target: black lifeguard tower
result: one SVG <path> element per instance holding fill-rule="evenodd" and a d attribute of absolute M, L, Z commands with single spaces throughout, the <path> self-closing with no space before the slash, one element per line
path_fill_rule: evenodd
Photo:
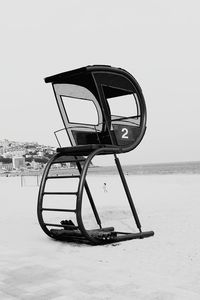
<path fill-rule="evenodd" d="M 44 171 L 40 186 L 37 212 L 40 225 L 45 233 L 52 238 L 60 240 L 90 243 L 96 245 L 152 236 L 155 232 L 151 231 L 143 232 L 120 162 L 116 154 L 128 152 L 134 149 L 141 141 L 144 135 L 146 127 L 146 110 L 145 101 L 140 86 L 133 76 L 123 69 L 109 66 L 99 65 L 94 65 L 81 68 L 45 78 L 46 83 L 52 83 L 54 92 L 58 106 L 64 125 L 64 130 L 67 132 L 71 145 L 70 147 L 59 147 L 55 155 L 49 160 Z M 109 154 L 114 155 L 115 162 L 130 206 L 131 211 L 139 232 L 123 232 L 115 231 L 114 227 L 102 227 L 101 221 L 86 178 L 87 172 L 93 158 L 97 155 L 107 155 Z M 45 188 L 47 183 L 53 179 L 58 180 L 62 179 L 69 180 L 74 177 L 78 178 L 78 187 L 76 191 L 67 191 L 63 192 L 57 191 L 46 192 Z M 98 226 L 98 229 L 86 229 L 82 216 L 82 203 L 84 190 L 87 195 Z M 72 162 L 76 164 L 79 175 L 64 175 L 52 176 L 50 170 L 53 165 L 62 162 Z M 58 224 L 46 222 L 44 217 L 44 213 L 49 211 L 53 212 L 72 213 L 76 215 L 76 224 L 70 220 L 63 220 Z M 52 208 L 44 207 L 44 197 L 48 195 L 62 195 L 66 196 L 66 206 L 63 208 Z M 67 207 L 67 197 L 72 194 L 75 198 L 75 208 L 72 209 Z M 69 115 L 73 106 L 76 110 L 76 114 Z M 86 113 L 88 107 L 91 113 Z M 124 103 L 121 107 L 118 103 Z"/>

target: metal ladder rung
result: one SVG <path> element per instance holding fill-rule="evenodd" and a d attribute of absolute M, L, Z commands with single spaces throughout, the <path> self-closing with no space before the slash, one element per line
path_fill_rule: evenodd
<path fill-rule="evenodd" d="M 43 195 L 77 195 L 77 192 L 43 192 Z"/>
<path fill-rule="evenodd" d="M 80 175 L 68 175 L 66 176 L 49 176 L 45 179 L 57 179 L 60 178 L 58 179 L 72 178 L 80 178 Z"/>
<path fill-rule="evenodd" d="M 45 223 L 46 226 L 60 227 L 63 227 L 61 228 L 65 227 L 69 228 L 78 229 L 79 227 L 78 226 L 68 225 L 53 224 L 50 223 Z"/>
<path fill-rule="evenodd" d="M 45 211 L 53 211 L 68 212 L 76 212 L 76 209 L 64 209 L 50 208 L 43 208 L 40 210 Z"/>

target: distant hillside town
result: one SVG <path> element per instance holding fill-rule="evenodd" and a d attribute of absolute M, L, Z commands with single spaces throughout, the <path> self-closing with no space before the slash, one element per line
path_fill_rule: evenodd
<path fill-rule="evenodd" d="M 0 141 L 0 173 L 9 172 L 28 170 L 37 170 L 42 169 L 49 159 L 55 153 L 56 149 L 53 147 L 44 145 L 40 145 L 36 142 L 20 142 L 12 141 L 5 139 Z"/>
<path fill-rule="evenodd" d="M 0 140 L 0 176 L 8 175 L 8 173 L 14 176 L 21 174 L 34 174 L 33 173 L 41 174 L 41 172 L 50 158 L 56 153 L 56 148 L 51 146 L 41 145 L 36 142 L 21 142 L 11 141 L 7 139 L 3 139 L 5 140 Z M 56 169 L 56 170 L 60 169 L 77 168 L 76 162 L 72 160 L 71 162 L 63 162 L 57 163 L 52 166 L 52 169 Z M 93 167 L 93 163 L 90 163 L 90 167 Z"/>

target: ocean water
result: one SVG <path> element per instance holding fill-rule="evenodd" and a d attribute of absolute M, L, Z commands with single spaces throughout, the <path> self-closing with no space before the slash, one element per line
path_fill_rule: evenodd
<path fill-rule="evenodd" d="M 123 172 L 127 175 L 149 175 L 153 174 L 157 175 L 182 174 L 200 174 L 200 161 L 195 161 L 197 162 L 191 161 L 193 162 L 186 162 L 160 163 L 154 164 L 132 165 L 122 165 Z M 109 166 L 107 167 L 98 167 L 90 168 L 89 172 L 98 174 L 102 174 L 103 173 L 112 175 L 117 174 L 117 171 L 115 166 Z"/>
<path fill-rule="evenodd" d="M 200 161 L 196 162 L 185 162 L 171 163 L 153 164 L 126 166 L 124 167 L 124 171 L 129 172 L 132 174 L 162 174 L 160 175 L 169 174 L 200 174 Z"/>

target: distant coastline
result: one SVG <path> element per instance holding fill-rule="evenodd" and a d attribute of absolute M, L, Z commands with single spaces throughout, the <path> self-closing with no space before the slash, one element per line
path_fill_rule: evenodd
<path fill-rule="evenodd" d="M 145 164 L 129 165 L 123 165 L 122 168 L 125 175 L 159 175 L 182 174 L 200 174 L 200 161 L 194 161 L 190 162 L 184 162 L 162 163 Z M 116 166 L 94 166 L 90 167 L 88 173 L 94 175 L 114 175 L 118 174 Z M 20 172 L 21 171 L 15 172 L 10 172 L 0 173 L 0 176 L 5 176 L 9 177 L 14 176 L 37 176 L 37 175 L 41 176 L 43 172 L 43 169 L 39 170 L 28 170 Z M 53 174 L 58 176 L 64 174 L 77 174 L 77 169 L 73 168 L 62 168 L 53 170 L 52 171 Z"/>
<path fill-rule="evenodd" d="M 131 165 L 125 165 L 121 167 L 126 175 L 156 175 L 183 174 L 200 174 L 200 161 L 193 161 L 191 162 L 184 162 L 162 163 L 143 164 Z M 112 175 L 117 174 L 117 171 L 115 166 L 108 166 L 104 167 L 90 168 L 89 172 L 99 174 L 105 174 Z"/>

